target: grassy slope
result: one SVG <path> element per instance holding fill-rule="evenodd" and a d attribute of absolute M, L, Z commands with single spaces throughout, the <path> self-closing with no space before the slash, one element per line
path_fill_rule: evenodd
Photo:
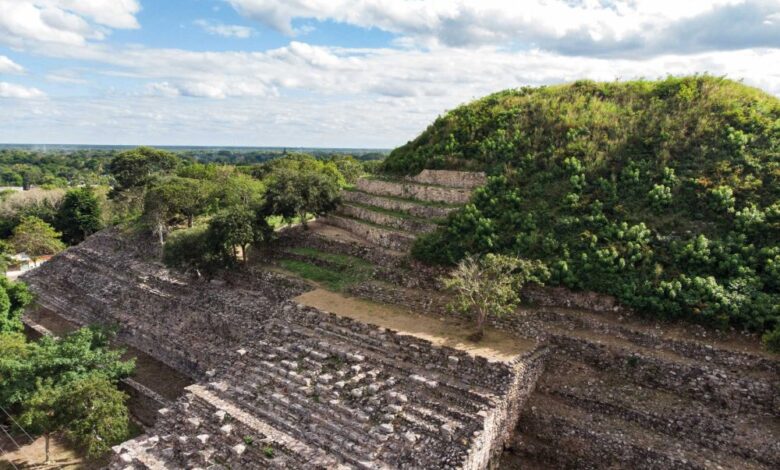
<path fill-rule="evenodd" d="M 450 218 L 448 229 L 420 241 L 414 253 L 426 259 L 453 263 L 468 252 L 503 251 L 546 260 L 556 274 L 552 282 L 614 294 L 635 307 L 659 315 L 684 317 L 760 330 L 771 329 L 780 319 L 780 100 L 755 89 L 728 80 L 704 76 L 651 81 L 597 83 L 584 81 L 568 85 L 499 92 L 456 109 L 441 117 L 413 141 L 393 151 L 384 164 L 385 172 L 413 174 L 424 168 L 485 170 L 496 176 L 486 188 L 476 192 L 472 205 Z"/>

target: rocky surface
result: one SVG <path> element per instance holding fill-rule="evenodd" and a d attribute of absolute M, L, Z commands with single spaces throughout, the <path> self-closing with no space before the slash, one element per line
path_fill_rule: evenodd
<path fill-rule="evenodd" d="M 434 347 L 428 342 L 299 305 L 288 300 L 307 288 L 303 285 L 266 272 L 247 273 L 216 282 L 199 281 L 175 275 L 148 258 L 117 231 L 104 231 L 59 255 L 25 277 L 41 305 L 78 324 L 99 323 L 117 326 L 121 339 L 197 380 L 187 393 L 162 411 L 157 423 L 143 436 L 118 447 L 113 468 L 484 468 L 495 461 L 509 437 L 524 400 L 538 377 L 546 350 L 531 351 L 508 362 L 492 362 L 450 348 Z"/>

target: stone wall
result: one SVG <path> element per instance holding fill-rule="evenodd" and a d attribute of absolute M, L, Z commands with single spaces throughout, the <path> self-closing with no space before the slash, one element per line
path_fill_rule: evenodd
<path fill-rule="evenodd" d="M 381 247 L 402 252 L 410 249 L 414 241 L 414 236 L 406 233 L 391 230 L 378 226 L 356 220 L 335 215 L 330 215 L 322 220 L 326 223 L 344 229 Z"/>
<path fill-rule="evenodd" d="M 405 183 L 397 182 L 362 178 L 356 184 L 356 188 L 361 191 L 377 195 L 413 199 L 430 202 L 438 202 L 452 204 L 465 204 L 469 201 L 471 193 L 470 189 L 423 185 L 415 183 Z"/>
<path fill-rule="evenodd" d="M 448 214 L 457 209 L 456 207 L 444 207 L 423 205 L 410 201 L 375 196 L 370 194 L 359 191 L 349 191 L 347 190 L 342 192 L 342 199 L 347 202 L 351 202 L 373 206 L 393 211 L 404 212 L 417 217 L 428 219 L 444 219 Z"/>
<path fill-rule="evenodd" d="M 484 172 L 470 172 L 443 170 L 430 170 L 426 169 L 421 171 L 418 175 L 406 178 L 410 181 L 422 184 L 437 185 L 455 188 L 473 189 L 486 184 L 487 178 Z"/>
<path fill-rule="evenodd" d="M 437 227 L 436 225 L 427 221 L 414 218 L 405 218 L 396 216 L 382 212 L 371 210 L 358 206 L 347 203 L 341 206 L 337 212 L 339 214 L 369 222 L 404 231 L 417 235 L 434 231 Z"/>

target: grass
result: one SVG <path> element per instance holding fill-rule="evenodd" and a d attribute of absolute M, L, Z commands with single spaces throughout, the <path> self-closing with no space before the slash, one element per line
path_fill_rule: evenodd
<path fill-rule="evenodd" d="M 306 247 L 298 247 L 287 250 L 298 255 L 316 258 L 341 268 L 353 268 L 371 270 L 373 266 L 372 264 L 360 258 L 352 256 L 334 253 L 329 253 Z"/>
<path fill-rule="evenodd" d="M 326 262 L 330 267 L 325 267 L 305 261 L 289 259 L 283 259 L 278 263 L 282 268 L 308 280 L 315 282 L 335 291 L 342 291 L 352 285 L 369 279 L 373 271 L 373 265 L 365 260 L 352 256 L 325 252 L 306 247 L 296 247 L 288 250 L 290 253 Z"/>
<path fill-rule="evenodd" d="M 331 290 L 338 291 L 343 291 L 349 286 L 367 279 L 369 274 L 362 270 L 344 270 L 338 271 L 326 268 L 302 261 L 287 259 L 282 259 L 278 262 L 282 268 L 294 274 L 303 278 L 323 285 Z"/>
<path fill-rule="evenodd" d="M 289 225 L 299 224 L 301 222 L 300 217 L 296 217 L 288 223 L 283 217 L 277 215 L 266 217 L 266 221 L 273 230 L 277 230 L 286 226 Z M 306 216 L 306 220 L 310 221 L 314 219 L 313 215 L 310 214 Z"/>

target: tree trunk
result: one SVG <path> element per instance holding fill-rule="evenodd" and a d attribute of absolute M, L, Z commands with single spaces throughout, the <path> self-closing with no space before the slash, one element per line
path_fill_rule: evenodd
<path fill-rule="evenodd" d="M 188 228 L 192 228 L 193 224 L 193 215 L 188 215 Z"/>
<path fill-rule="evenodd" d="M 483 338 L 484 334 L 485 325 L 486 317 L 486 313 L 478 311 L 476 317 L 476 323 L 477 330 L 469 337 L 474 341 L 479 341 Z"/>
<path fill-rule="evenodd" d="M 299 214 L 299 219 L 302 225 L 305 230 L 308 230 L 308 227 L 306 217 L 306 213 L 304 212 L 305 213 Z"/>
<path fill-rule="evenodd" d="M 248 253 L 249 249 L 249 245 L 245 245 L 247 246 L 242 246 L 242 250 L 243 260 L 244 264 L 248 264 L 249 258 Z"/>
<path fill-rule="evenodd" d="M 164 233 L 163 225 L 159 223 L 158 222 L 157 230 L 158 232 L 159 242 L 161 246 L 164 245 Z"/>
<path fill-rule="evenodd" d="M 45 442 L 45 460 L 44 464 L 48 465 L 49 464 L 51 463 L 50 456 L 50 436 L 49 432 L 44 434 Z"/>

